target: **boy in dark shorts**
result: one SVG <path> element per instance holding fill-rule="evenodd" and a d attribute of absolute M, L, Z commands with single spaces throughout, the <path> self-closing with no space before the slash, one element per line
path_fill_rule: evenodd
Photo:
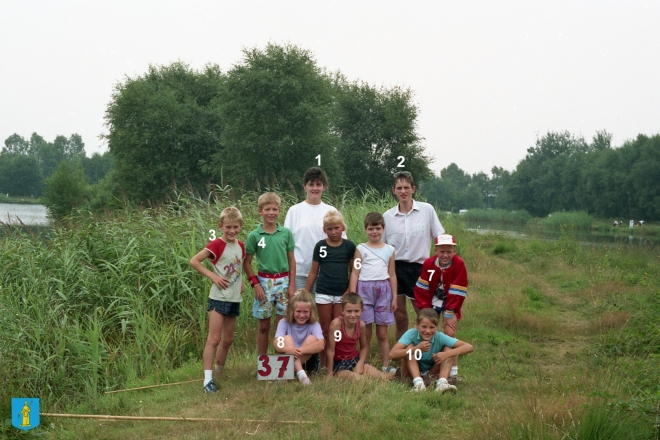
<path fill-rule="evenodd" d="M 266 354 L 270 340 L 269 335 L 272 314 L 274 307 L 276 312 L 276 326 L 284 315 L 288 299 L 293 296 L 295 289 L 294 283 L 289 282 L 295 280 L 296 265 L 294 255 L 295 244 L 291 231 L 277 222 L 281 207 L 281 199 L 276 193 L 265 193 L 258 198 L 258 211 L 264 221 L 253 231 L 248 236 L 246 247 L 247 255 L 244 262 L 244 269 L 254 290 L 253 316 L 259 320 L 259 326 L 257 338 L 257 351 L 259 355 Z M 251 265 L 254 255 L 258 263 L 258 272 L 256 276 Z"/>
<path fill-rule="evenodd" d="M 414 200 L 413 195 L 416 189 L 413 178 L 409 171 L 395 173 L 392 191 L 398 200 L 398 204 L 383 214 L 386 226 L 383 241 L 396 249 L 396 260 L 395 264 L 397 281 L 397 306 L 394 314 L 396 326 L 396 334 L 397 340 L 408 330 L 409 322 L 406 307 L 406 298 L 414 302 L 414 287 L 421 272 L 423 262 L 428 258 L 432 240 L 439 235 L 443 234 L 444 230 L 432 205 Z"/>
<path fill-rule="evenodd" d="M 218 378 L 222 376 L 227 355 L 233 341 L 236 319 L 239 313 L 243 290 L 242 273 L 243 260 L 245 259 L 245 248 L 243 243 L 237 239 L 243 224 L 241 212 L 236 207 L 228 207 L 221 212 L 219 226 L 222 231 L 222 236 L 209 242 L 206 247 L 194 256 L 190 261 L 190 266 L 203 275 L 209 278 L 213 282 L 209 295 L 207 311 L 209 311 L 209 332 L 203 355 L 204 369 L 204 392 L 209 393 L 217 393 L 217 387 L 213 377 L 213 359 L 215 354 L 216 362 L 215 370 Z M 213 271 L 204 267 L 201 262 L 208 258 L 212 260 Z"/>

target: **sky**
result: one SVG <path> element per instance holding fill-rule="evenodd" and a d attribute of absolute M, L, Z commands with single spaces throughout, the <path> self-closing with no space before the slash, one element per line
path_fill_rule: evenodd
<path fill-rule="evenodd" d="M 429 166 L 437 173 L 453 162 L 468 173 L 489 172 L 496 165 L 512 171 L 537 139 L 550 131 L 568 131 L 589 141 L 599 129 L 611 132 L 614 147 L 641 134 L 652 135 L 660 132 L 660 1 L 482 1 L 460 2 L 432 1 L 231 1 L 123 1 L 26 1 L 0 0 L 0 137 L 2 141 L 15 132 L 27 139 L 35 131 L 50 142 L 58 135 L 81 134 L 88 154 L 106 151 L 104 113 L 116 83 L 144 74 L 149 65 L 167 65 L 179 59 L 197 70 L 212 62 L 226 71 L 241 61 L 243 49 L 290 42 L 313 53 L 318 65 L 330 71 L 340 71 L 349 79 L 384 87 L 403 86 L 412 89 L 419 112 L 417 129 L 428 154 L 435 159 Z"/>

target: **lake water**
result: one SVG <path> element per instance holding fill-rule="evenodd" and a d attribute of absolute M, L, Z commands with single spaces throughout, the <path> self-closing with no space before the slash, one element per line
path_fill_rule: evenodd
<path fill-rule="evenodd" d="M 643 234 L 638 228 L 631 233 L 628 228 L 620 228 L 613 232 L 581 231 L 574 231 L 569 234 L 582 245 L 623 245 L 655 247 L 660 246 L 660 237 Z M 531 239 L 531 238 L 554 241 L 559 240 L 561 236 L 561 230 L 549 229 L 530 230 L 526 225 L 522 224 L 501 223 L 477 221 L 469 221 L 467 224 L 469 230 L 483 235 L 490 234 L 499 234 L 524 239 Z"/>
<path fill-rule="evenodd" d="M 38 226 L 47 225 L 49 224 L 49 220 L 47 217 L 47 211 L 45 206 L 41 205 L 15 204 L 10 204 L 0 203 L 0 221 L 11 224 L 20 224 L 21 222 L 26 225 Z"/>

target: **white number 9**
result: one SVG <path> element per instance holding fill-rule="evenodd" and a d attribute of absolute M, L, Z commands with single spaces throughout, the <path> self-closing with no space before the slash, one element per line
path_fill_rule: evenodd
<path fill-rule="evenodd" d="M 336 330 L 334 333 L 334 338 L 336 342 L 337 342 L 341 341 L 342 337 L 341 331 L 340 330 Z"/>

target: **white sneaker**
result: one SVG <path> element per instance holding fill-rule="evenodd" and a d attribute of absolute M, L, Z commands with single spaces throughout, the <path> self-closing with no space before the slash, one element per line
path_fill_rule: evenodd
<path fill-rule="evenodd" d="M 453 394 L 455 394 L 457 390 L 456 386 L 450 384 L 446 381 L 444 381 L 438 380 L 436 384 L 435 391 L 443 394 L 447 392 L 449 392 Z"/>
<path fill-rule="evenodd" d="M 414 383 L 411 391 L 414 392 L 426 391 L 426 387 L 423 382 L 419 382 L 415 384 Z"/>

